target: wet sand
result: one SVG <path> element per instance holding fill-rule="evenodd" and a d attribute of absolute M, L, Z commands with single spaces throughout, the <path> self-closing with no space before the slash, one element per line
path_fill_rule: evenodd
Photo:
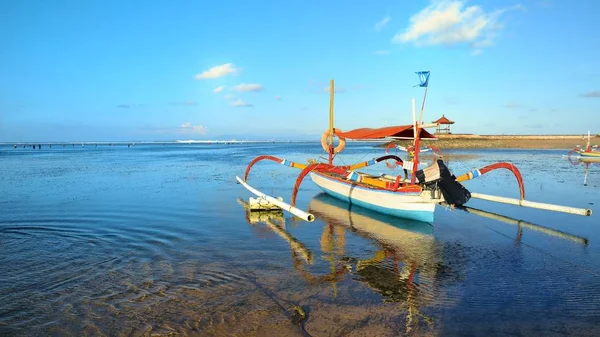
<path fill-rule="evenodd" d="M 558 136 L 552 135 L 511 136 L 496 135 L 438 135 L 438 140 L 431 141 L 425 140 L 423 144 L 436 146 L 442 149 L 494 148 L 511 148 L 534 149 L 572 149 L 577 145 L 585 146 L 587 142 L 587 138 L 582 135 L 562 135 Z M 592 137 L 591 145 L 600 144 L 600 137 Z M 401 141 L 397 143 L 405 146 L 409 144 L 409 141 Z"/>

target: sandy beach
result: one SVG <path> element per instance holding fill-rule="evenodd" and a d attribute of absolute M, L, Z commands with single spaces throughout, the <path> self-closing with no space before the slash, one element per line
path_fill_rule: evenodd
<path fill-rule="evenodd" d="M 535 149 L 571 149 L 578 145 L 585 146 L 587 142 L 587 135 L 489 135 L 458 135 L 437 135 L 438 140 L 422 140 L 426 144 L 431 144 L 443 149 L 480 148 L 512 148 Z M 596 136 L 592 136 L 591 143 L 593 145 L 600 144 L 600 137 Z M 409 145 L 411 141 L 400 141 L 399 144 L 404 145 Z"/>

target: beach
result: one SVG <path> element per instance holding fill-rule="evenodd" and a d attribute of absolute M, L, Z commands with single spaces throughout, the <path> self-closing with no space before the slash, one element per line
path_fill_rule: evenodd
<path fill-rule="evenodd" d="M 448 135 L 436 135 L 437 140 L 427 140 L 423 139 L 422 142 L 427 145 L 433 145 L 442 149 L 468 149 L 505 148 L 536 149 L 562 149 L 569 150 L 578 145 L 585 146 L 587 142 L 587 136 L 581 135 L 479 135 L 452 134 Z M 600 137 L 596 136 L 592 136 L 591 141 L 592 145 L 600 144 Z M 405 146 L 411 145 L 412 141 L 398 141 L 399 144 Z"/>

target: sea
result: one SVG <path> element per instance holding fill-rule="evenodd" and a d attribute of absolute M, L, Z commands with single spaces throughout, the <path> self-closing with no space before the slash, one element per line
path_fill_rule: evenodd
<path fill-rule="evenodd" d="M 296 206 L 315 215 L 316 220 L 310 223 L 281 212 L 251 211 L 246 207 L 252 194 L 236 181 L 236 176 L 243 177 L 249 161 L 262 154 L 301 163 L 326 158 L 318 142 L 236 143 L 52 144 L 37 148 L 0 144 L 0 336 L 599 336 L 600 328 L 600 164 L 566 157 L 568 150 L 479 149 L 443 151 L 448 166 L 456 176 L 498 161 L 516 164 L 524 179 L 526 200 L 592 209 L 593 214 L 588 217 L 471 199 L 464 210 L 438 206 L 433 224 L 381 215 L 328 197 L 308 177 L 301 184 Z M 248 183 L 264 193 L 290 201 L 298 170 L 273 161 L 260 161 L 249 172 Z M 519 198 L 519 186 L 511 171 L 500 169 L 463 183 L 472 192 Z M 382 156 L 386 151 L 372 143 L 348 143 L 346 149 L 334 159 L 338 164 L 349 164 Z M 371 173 L 400 174 L 401 170 L 381 163 L 364 170 Z M 425 164 L 433 158 L 424 153 L 422 159 Z"/>

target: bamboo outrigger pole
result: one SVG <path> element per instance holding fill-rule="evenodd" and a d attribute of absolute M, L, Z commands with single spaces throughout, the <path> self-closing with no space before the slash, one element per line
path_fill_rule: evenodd
<path fill-rule="evenodd" d="M 589 209 L 572 207 L 552 204 L 547 203 L 535 202 L 522 199 L 518 199 L 477 193 L 471 193 L 471 198 L 479 199 L 496 202 L 510 204 L 519 206 L 539 209 L 566 213 L 585 216 L 591 216 L 593 210 Z"/>
<path fill-rule="evenodd" d="M 314 221 L 315 217 L 311 214 L 288 204 L 282 201 L 267 195 L 252 187 L 240 178 L 236 176 L 237 181 L 241 184 L 247 189 L 251 192 L 259 197 L 263 198 L 269 202 L 294 215 L 306 221 L 310 222 Z"/>

